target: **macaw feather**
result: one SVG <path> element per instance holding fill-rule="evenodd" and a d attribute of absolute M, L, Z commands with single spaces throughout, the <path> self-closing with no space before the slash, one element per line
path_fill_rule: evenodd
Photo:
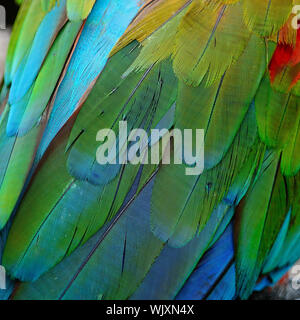
<path fill-rule="evenodd" d="M 45 167 L 39 169 L 38 175 L 34 178 L 31 188 L 32 192 L 27 194 L 12 227 L 12 237 L 8 238 L 7 250 L 4 256 L 7 266 L 16 277 L 30 280 L 34 279 L 54 265 L 67 254 L 71 252 L 81 243 L 85 242 L 109 220 L 113 217 L 122 205 L 140 166 L 133 165 L 119 166 L 114 165 L 100 166 L 96 160 L 96 152 L 99 145 L 96 140 L 97 131 L 103 128 L 114 127 L 115 118 L 121 120 L 125 114 L 128 122 L 129 129 L 138 128 L 143 125 L 146 129 L 157 126 L 174 102 L 176 89 L 176 81 L 170 64 L 166 63 L 148 72 L 147 77 L 140 73 L 131 75 L 131 79 L 121 79 L 122 71 L 137 56 L 133 49 L 137 46 L 133 43 L 114 56 L 95 85 L 89 97 L 79 113 L 68 142 L 62 151 L 58 161 L 58 150 L 45 161 Z M 29 206 L 36 206 L 36 209 L 31 211 L 33 215 L 30 219 L 36 222 L 28 230 L 22 226 L 24 216 L 21 212 L 27 212 Z M 46 244 L 52 236 L 49 230 L 54 230 L 58 236 L 61 231 L 63 238 L 57 236 L 58 242 L 52 241 L 51 254 L 46 250 Z M 16 249 L 9 249 L 10 245 L 14 246 L 15 232 L 19 235 L 19 240 L 24 244 Z M 41 190 L 41 202 L 35 204 L 35 195 L 37 190 Z M 46 256 L 42 264 L 40 258 L 41 254 Z M 151 89 L 152 83 L 157 83 L 157 88 Z M 98 117 L 90 116 L 95 112 L 99 113 Z M 47 188 L 43 182 L 48 179 Z M 49 188 L 56 191 L 49 194 Z M 60 168 L 59 172 L 55 169 L 58 164 Z M 52 228 L 59 223 L 60 228 Z M 146 106 L 145 112 L 140 111 Z M 85 142 L 96 141 L 93 144 Z M 73 227 L 69 228 L 72 220 Z M 65 219 L 61 209 L 65 212 Z M 64 218 L 67 224 L 63 224 Z M 112 75 L 114 71 L 115 80 Z"/>
<path fill-rule="evenodd" d="M 280 169 L 280 157 L 277 152 L 267 154 L 261 169 L 261 173 L 240 204 L 237 210 L 236 243 L 237 248 L 236 255 L 237 279 L 237 288 L 242 298 L 248 298 L 255 285 L 257 279 L 268 253 L 272 248 L 289 211 L 288 202 L 289 204 L 289 195 L 286 186 L 285 179 L 282 175 Z"/>
<path fill-rule="evenodd" d="M 208 221 L 214 209 L 219 205 L 224 197 L 232 205 L 233 205 L 241 189 L 235 190 L 230 194 L 230 186 L 234 186 L 239 180 L 238 188 L 244 187 L 248 178 L 252 171 L 252 166 L 258 165 L 256 153 L 259 148 L 253 153 L 252 148 L 256 143 L 255 135 L 256 130 L 253 109 L 246 118 L 244 123 L 226 155 L 219 165 L 205 172 L 199 176 L 186 176 L 184 165 L 180 166 L 176 165 L 167 165 L 163 166 L 157 175 L 154 186 L 152 200 L 152 230 L 159 238 L 169 242 L 173 247 L 180 247 L 185 245 L 198 233 L 202 230 Z M 166 196 L 173 201 L 169 202 L 164 201 Z M 172 182 L 166 189 L 166 181 Z M 230 169 L 230 163 L 236 163 Z M 223 170 L 226 166 L 227 170 Z"/>
<path fill-rule="evenodd" d="M 68 18 L 72 21 L 78 21 L 86 19 L 90 13 L 94 5 L 96 0 L 67 0 L 67 6 Z"/>
<path fill-rule="evenodd" d="M 255 99 L 255 103 L 257 120 L 260 137 L 261 139 L 268 147 L 282 149 L 287 145 L 291 135 L 290 133 L 295 131 L 298 125 L 298 115 L 300 111 L 297 97 L 291 93 L 283 93 L 278 91 L 272 87 L 268 76 L 265 76 L 261 84 Z"/>
<path fill-rule="evenodd" d="M 0 295 L 0 299 L 200 299 L 206 300 L 248 298 L 253 291 L 274 283 L 300 256 L 300 149 L 300 117 L 299 106 L 300 84 L 300 32 L 293 27 L 296 17 L 293 7 L 299 1 L 287 0 L 48 0 L 23 0 L 11 37 L 0 100 L 0 263 L 6 267 L 9 289 Z M 159 147 L 164 136 L 151 142 L 148 135 L 151 129 L 204 129 L 204 170 L 199 176 L 186 175 L 186 168 L 191 169 L 186 158 L 181 165 L 164 162 L 170 148 L 171 160 L 177 155 L 174 139 L 170 139 L 154 164 L 122 162 L 128 144 L 122 137 L 119 126 L 120 121 L 127 121 L 127 130 L 142 129 L 147 133 L 144 161 L 154 148 Z M 100 129 L 112 129 L 117 141 L 106 149 L 112 153 L 116 164 L 99 165 L 97 155 L 101 141 L 96 140 Z M 197 146 L 188 146 L 195 155 Z"/>
<path fill-rule="evenodd" d="M 23 59 L 26 59 L 27 50 L 28 51 L 32 45 L 35 35 L 41 23 L 46 15 L 46 12 L 42 9 L 40 1 L 25 0 L 22 5 L 18 15 L 12 32 L 11 39 L 8 50 L 6 63 L 5 74 L 5 81 L 8 86 L 14 77 L 17 70 L 19 66 Z"/>
<path fill-rule="evenodd" d="M 269 36 L 278 32 L 280 28 L 284 25 L 292 11 L 293 4 L 293 0 L 244 0 L 243 2 L 245 23 L 249 29 L 256 32 L 262 36 Z"/>
<path fill-rule="evenodd" d="M 236 292 L 235 285 L 234 248 L 233 239 L 233 228 L 231 224 L 212 248 L 208 250 L 199 263 L 175 299 L 182 300 L 232 300 L 235 296 Z"/>
<path fill-rule="evenodd" d="M 21 63 L 12 79 L 12 83 L 9 98 L 9 103 L 13 104 L 19 101 L 24 96 L 31 86 L 36 77 L 47 54 L 59 31 L 66 22 L 65 5 L 65 0 L 61 0 L 59 6 L 58 4 L 48 13 L 46 15 L 41 22 L 37 30 L 29 50 Z"/>

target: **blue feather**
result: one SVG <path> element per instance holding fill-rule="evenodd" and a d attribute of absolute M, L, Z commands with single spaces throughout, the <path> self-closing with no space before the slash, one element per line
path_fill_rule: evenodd
<path fill-rule="evenodd" d="M 58 91 L 51 115 L 38 152 L 37 158 L 40 159 L 51 141 L 80 104 L 81 100 L 90 87 L 97 78 L 103 69 L 109 57 L 109 54 L 132 20 L 137 13 L 141 5 L 141 1 L 135 0 L 128 1 L 118 0 L 116 1 L 106 0 L 96 2 L 90 15 L 87 20 L 65 76 Z"/>
<path fill-rule="evenodd" d="M 225 295 L 227 299 L 232 299 L 236 293 L 232 289 L 228 290 L 227 286 L 229 282 L 235 283 L 234 279 L 235 275 L 233 264 L 234 251 L 233 238 L 233 228 L 231 223 L 228 227 L 220 239 L 216 243 L 204 256 L 176 298 L 182 300 L 192 300 L 213 299 L 217 299 L 218 296 Z"/>
<path fill-rule="evenodd" d="M 189 244 L 181 248 L 175 248 L 166 244 L 160 255 L 153 264 L 147 275 L 139 287 L 131 298 L 135 300 L 144 299 L 174 299 L 184 284 L 185 279 L 187 279 L 199 260 L 210 246 L 219 225 L 221 229 L 221 235 L 226 227 L 221 222 L 223 219 L 227 221 L 231 219 L 232 215 L 232 210 L 227 205 L 223 203 L 214 211 L 206 226 L 198 236 L 193 239 Z"/>
<path fill-rule="evenodd" d="M 19 67 L 13 79 L 9 97 L 10 104 L 14 104 L 18 102 L 26 93 L 32 85 L 48 52 L 50 47 L 59 28 L 64 20 L 65 14 L 65 10 L 66 0 L 61 0 L 60 3 L 55 6 L 54 9 L 49 12 L 43 20 L 36 34 L 31 48 L 27 58 Z"/>

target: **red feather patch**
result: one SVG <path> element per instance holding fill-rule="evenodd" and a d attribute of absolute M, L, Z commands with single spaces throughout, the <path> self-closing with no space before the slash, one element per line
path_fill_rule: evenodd
<path fill-rule="evenodd" d="M 300 28 L 297 32 L 296 45 L 280 43 L 277 46 L 273 56 L 269 65 L 269 70 L 271 82 L 274 83 L 276 77 L 284 71 L 288 66 L 291 77 L 291 82 L 289 85 L 290 88 L 294 86 L 300 78 L 300 69 L 299 65 L 300 61 Z"/>

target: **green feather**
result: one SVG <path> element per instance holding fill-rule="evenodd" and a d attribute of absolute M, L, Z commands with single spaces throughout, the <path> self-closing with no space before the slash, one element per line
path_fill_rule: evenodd
<path fill-rule="evenodd" d="M 257 279 L 261 271 L 262 266 L 278 235 L 289 210 L 288 203 L 288 191 L 286 188 L 285 180 L 280 171 L 280 156 L 276 153 L 269 153 L 266 157 L 259 176 L 242 201 L 237 210 L 237 221 L 236 230 L 237 236 L 236 249 L 237 287 L 242 298 L 248 298 L 254 287 Z"/>
<path fill-rule="evenodd" d="M 255 100 L 256 114 L 260 137 L 261 139 L 268 147 L 280 149 L 287 145 L 292 131 L 293 131 L 298 123 L 298 116 L 300 109 L 297 102 L 297 98 L 291 94 L 282 93 L 275 90 L 271 87 L 270 81 L 268 76 L 265 76 L 260 87 Z"/>

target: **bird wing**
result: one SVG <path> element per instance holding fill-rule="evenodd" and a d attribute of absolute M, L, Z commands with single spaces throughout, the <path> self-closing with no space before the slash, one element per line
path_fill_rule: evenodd
<path fill-rule="evenodd" d="M 21 40 L 31 49 L 15 50 L 9 57 L 4 92 L 7 96 L 1 119 L 1 127 L 2 179 L 0 194 L 1 222 L 5 224 L 19 199 L 3 256 L 3 263 L 12 277 L 28 282 L 18 286 L 14 293 L 16 299 L 38 298 L 59 299 L 164 299 L 190 297 L 210 299 L 219 298 L 249 297 L 260 275 L 291 264 L 299 257 L 300 216 L 299 211 L 299 173 L 300 165 L 299 138 L 300 118 L 297 73 L 298 34 L 289 25 L 294 2 L 290 0 L 165 0 L 149 1 L 143 5 L 134 1 L 90 1 L 86 6 L 80 1 L 66 1 L 66 12 L 59 14 L 64 3 L 56 4 L 42 17 L 30 44 L 19 35 L 27 29 L 27 10 L 41 11 L 25 0 L 21 8 L 11 45 L 17 47 Z M 120 121 L 127 121 L 129 130 L 141 128 L 148 132 L 152 129 L 204 129 L 205 160 L 203 173 L 198 176 L 186 175 L 186 163 L 180 165 L 159 163 L 134 165 L 130 163 L 99 165 L 96 156 L 99 145 L 96 138 L 99 129 L 111 128 L 116 134 L 118 147 L 123 146 L 118 125 Z M 49 14 L 53 15 L 47 43 L 35 60 L 34 39 L 43 45 L 43 23 Z M 207 284 L 200 285 L 213 270 L 215 277 Z M 148 142 L 150 151 L 157 146 Z M 222 247 L 227 254 L 218 255 Z M 24 76 L 32 69 L 30 77 Z M 201 285 L 202 291 L 194 291 Z"/>

